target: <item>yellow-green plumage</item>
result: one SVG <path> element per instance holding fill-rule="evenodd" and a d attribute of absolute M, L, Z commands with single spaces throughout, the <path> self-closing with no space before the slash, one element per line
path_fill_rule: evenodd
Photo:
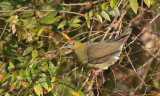
<path fill-rule="evenodd" d="M 97 42 L 86 44 L 84 44 L 78 41 L 70 41 L 68 46 L 67 44 L 67 48 L 69 48 L 73 49 L 73 50 L 77 56 L 78 59 L 82 65 L 88 67 L 96 69 L 103 70 L 108 69 L 108 67 L 114 64 L 117 60 L 121 53 L 122 48 L 129 36 L 131 32 L 131 28 L 127 28 L 129 29 L 126 29 L 123 35 L 115 39 L 110 39 L 105 41 Z"/>

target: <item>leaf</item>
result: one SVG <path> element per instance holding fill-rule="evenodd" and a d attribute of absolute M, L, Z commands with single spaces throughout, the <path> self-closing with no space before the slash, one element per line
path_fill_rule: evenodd
<path fill-rule="evenodd" d="M 20 75 L 23 79 L 27 79 L 26 78 L 25 70 L 21 69 L 20 71 Z"/>
<path fill-rule="evenodd" d="M 118 4 L 117 0 L 111 0 L 110 4 L 111 8 L 116 8 L 117 6 L 117 2 Z"/>
<path fill-rule="evenodd" d="M 149 7 L 147 8 L 150 8 L 151 2 L 150 0 L 144 0 L 145 4 Z"/>
<path fill-rule="evenodd" d="M 1 74 L 0 75 L 0 83 L 2 81 L 5 75 L 5 73 Z"/>
<path fill-rule="evenodd" d="M 89 17 L 92 18 L 93 14 L 93 13 L 92 9 L 90 12 L 89 10 Z"/>
<path fill-rule="evenodd" d="M 17 82 L 15 82 L 11 85 L 10 90 L 16 89 L 15 88 L 17 84 Z"/>
<path fill-rule="evenodd" d="M 78 94 L 81 96 L 85 96 L 85 94 L 80 90 L 78 90 Z"/>
<path fill-rule="evenodd" d="M 26 77 L 29 81 L 32 77 L 31 76 L 31 69 L 26 69 L 25 71 Z"/>
<path fill-rule="evenodd" d="M 11 74 L 11 82 L 15 82 L 17 80 L 17 76 L 18 76 L 17 72 L 15 72 Z"/>
<path fill-rule="evenodd" d="M 40 88 L 36 85 L 34 85 L 34 90 L 37 95 L 40 96 L 41 92 L 40 93 Z"/>
<path fill-rule="evenodd" d="M 59 29 L 65 26 L 66 24 L 66 20 L 62 21 L 58 26 L 57 29 Z"/>
<path fill-rule="evenodd" d="M 52 31 L 50 34 L 49 32 L 49 38 L 52 38 L 54 34 Z"/>
<path fill-rule="evenodd" d="M 31 51 L 32 53 L 33 48 L 32 45 L 31 47 L 27 47 L 24 51 L 22 56 L 28 55 Z"/>
<path fill-rule="evenodd" d="M 71 7 L 63 7 L 62 9 L 63 11 L 67 11 L 70 12 L 71 11 Z"/>
<path fill-rule="evenodd" d="M 111 21 L 110 17 L 109 16 L 106 12 L 107 11 L 102 11 L 101 14 L 106 20 Z"/>
<path fill-rule="evenodd" d="M 153 4 L 155 0 L 151 0 L 151 6 Z"/>
<path fill-rule="evenodd" d="M 73 96 L 80 96 L 77 92 L 70 90 L 70 94 L 71 92 Z"/>
<path fill-rule="evenodd" d="M 9 60 L 9 64 L 11 68 L 15 68 L 14 64 L 10 61 Z"/>
<path fill-rule="evenodd" d="M 27 82 L 23 81 L 21 81 L 22 86 L 25 88 L 27 87 Z"/>
<path fill-rule="evenodd" d="M 4 96 L 9 96 L 11 95 L 7 92 Z"/>
<path fill-rule="evenodd" d="M 130 0 L 130 5 L 132 9 L 135 13 L 136 14 L 137 14 L 138 8 L 138 4 L 137 0 Z"/>
<path fill-rule="evenodd" d="M 70 37 L 66 34 L 62 32 L 61 31 L 62 36 L 69 40 L 70 40 Z"/>
<path fill-rule="evenodd" d="M 43 78 L 38 79 L 39 82 L 47 91 L 48 89 L 49 88 L 45 77 L 41 77 Z"/>
<path fill-rule="evenodd" d="M 33 40 L 32 35 L 31 33 L 28 33 L 27 37 L 27 41 L 31 42 Z"/>
<path fill-rule="evenodd" d="M 38 55 L 38 51 L 37 50 L 33 50 L 32 53 L 32 58 L 36 58 Z"/>
<path fill-rule="evenodd" d="M 63 16 L 58 16 L 54 18 L 53 21 L 54 22 L 58 22 L 62 17 Z"/>
<path fill-rule="evenodd" d="M 13 21 L 17 15 L 13 15 L 9 17 L 5 22 L 10 21 L 8 22 L 13 22 Z"/>
<path fill-rule="evenodd" d="M 29 11 L 25 12 L 26 11 L 20 13 L 22 18 L 30 17 L 34 15 L 34 11 Z"/>
<path fill-rule="evenodd" d="M 106 10 L 107 8 L 107 4 L 109 3 L 106 2 L 102 4 L 102 10 Z"/>
<path fill-rule="evenodd" d="M 38 39 L 39 37 L 44 31 L 46 27 L 42 27 L 38 32 Z"/>
<path fill-rule="evenodd" d="M 12 33 L 14 34 L 16 31 L 16 25 L 18 21 L 18 16 L 16 15 L 13 21 L 12 28 Z"/>
<path fill-rule="evenodd" d="M 20 41 L 26 38 L 26 36 L 28 33 L 25 27 L 23 26 L 15 25 L 16 29 L 17 37 L 18 37 L 18 41 Z"/>
<path fill-rule="evenodd" d="M 87 25 L 89 29 L 90 27 L 90 23 L 88 15 L 88 13 L 84 13 L 86 14 L 84 16 L 87 22 Z"/>
<path fill-rule="evenodd" d="M 51 89 L 51 81 L 47 76 L 46 78 L 47 75 L 43 73 L 42 76 L 43 77 L 38 80 L 41 85 L 47 90 L 48 90 L 49 86 Z"/>
<path fill-rule="evenodd" d="M 55 19 L 54 19 L 57 14 L 57 12 L 53 12 L 49 14 L 40 20 L 40 23 L 43 24 L 51 24 L 55 22 Z"/>
<path fill-rule="evenodd" d="M 81 22 L 78 16 L 76 16 L 73 20 L 72 24 L 73 23 L 76 23 L 74 24 Z"/>
<path fill-rule="evenodd" d="M 113 16 L 116 17 L 114 16 L 119 16 L 120 14 L 118 7 L 115 7 L 117 8 L 113 8 L 110 12 L 109 10 L 108 14 Z"/>
<path fill-rule="evenodd" d="M 98 14 L 96 14 L 96 18 L 102 23 L 102 17 Z"/>
<path fill-rule="evenodd" d="M 88 14 L 89 13 L 85 13 L 84 18 L 85 16 L 86 21 L 89 19 Z"/>
<path fill-rule="evenodd" d="M 75 23 L 71 24 L 71 27 L 78 27 L 82 25 L 78 24 L 73 24 Z"/>

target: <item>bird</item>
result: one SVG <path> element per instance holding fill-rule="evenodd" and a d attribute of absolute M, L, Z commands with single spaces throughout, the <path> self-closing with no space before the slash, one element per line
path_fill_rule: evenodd
<path fill-rule="evenodd" d="M 125 43 L 129 37 L 132 31 L 132 28 L 128 27 L 129 28 L 126 28 L 122 35 L 114 39 L 110 39 L 98 42 L 88 43 L 90 44 L 81 43 L 80 41 L 70 40 L 66 48 L 68 48 L 72 49 L 77 56 L 77 57 L 79 61 L 82 66 L 94 69 L 101 70 L 106 70 L 117 61 L 119 57 L 122 52 L 122 49 Z"/>

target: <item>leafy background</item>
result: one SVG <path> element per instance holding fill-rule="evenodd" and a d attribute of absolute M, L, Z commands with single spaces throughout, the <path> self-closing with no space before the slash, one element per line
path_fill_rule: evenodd
<path fill-rule="evenodd" d="M 152 0 L 78 0 L 5 0 L 1 0 L 0 3 L 0 96 L 23 96 L 21 95 L 29 96 L 70 96 L 95 96 L 118 95 L 155 95 L 159 96 L 160 86 L 160 70 L 159 61 L 160 63 L 159 39 L 160 31 L 158 26 L 160 21 L 159 16 L 160 12 L 159 11 L 160 2 Z M 76 57 L 71 50 L 65 49 L 64 47 L 69 39 L 78 40 L 84 42 L 94 42 L 116 37 L 128 26 L 132 26 L 133 31 L 118 62 L 113 66 L 103 72 L 103 76 L 93 76 L 92 69 L 83 68 L 77 61 Z"/>

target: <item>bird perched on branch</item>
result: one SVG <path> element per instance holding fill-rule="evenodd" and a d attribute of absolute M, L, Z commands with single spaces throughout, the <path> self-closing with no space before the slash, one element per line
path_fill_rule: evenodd
<path fill-rule="evenodd" d="M 91 43 L 87 44 L 84 44 L 78 41 L 69 41 L 69 43 L 66 47 L 66 48 L 70 48 L 74 51 L 77 56 L 78 59 L 82 65 L 91 68 L 101 70 L 105 70 L 112 65 L 118 60 L 118 58 L 122 52 L 122 48 L 125 43 L 130 35 L 132 30 L 129 26 L 123 33 L 120 37 L 113 39 L 109 39 L 104 41 Z"/>

